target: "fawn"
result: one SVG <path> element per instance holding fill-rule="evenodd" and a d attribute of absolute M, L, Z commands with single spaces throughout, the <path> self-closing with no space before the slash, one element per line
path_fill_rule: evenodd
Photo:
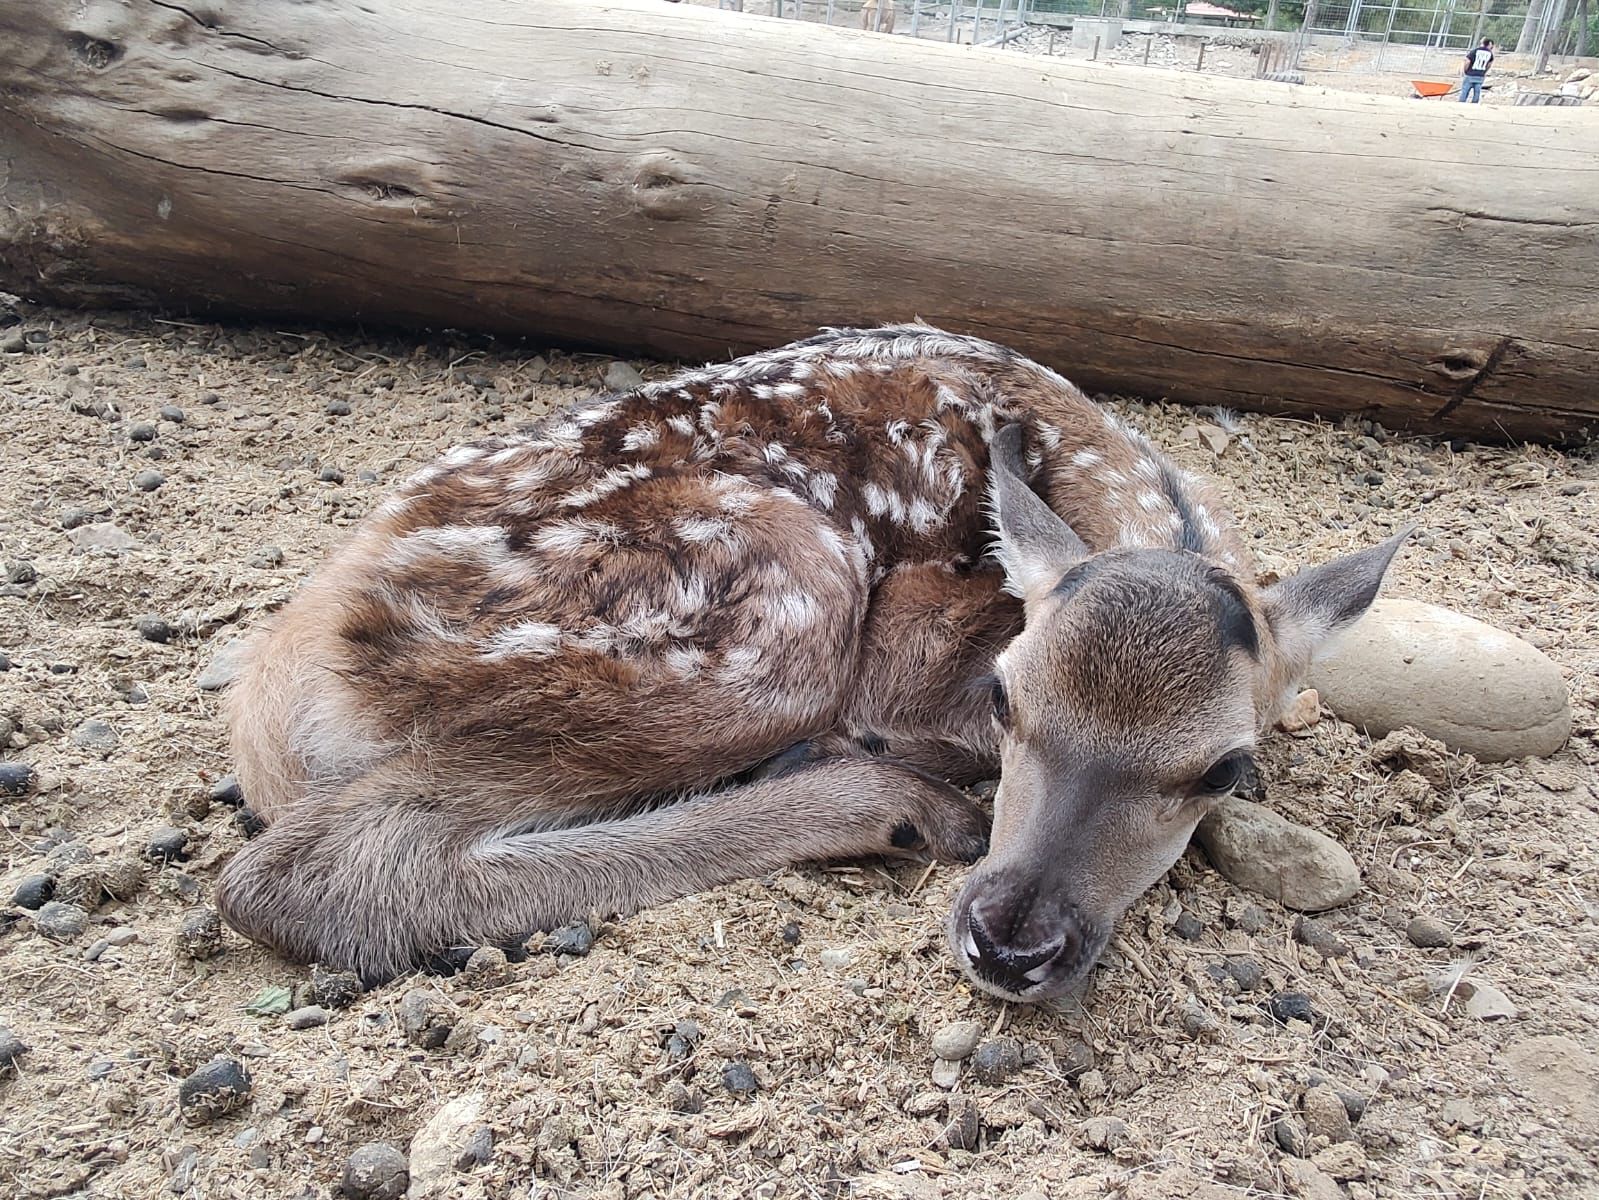
<path fill-rule="evenodd" d="M 249 804 L 267 826 L 223 870 L 218 904 L 233 927 L 293 958 L 351 968 L 376 983 L 448 950 L 507 941 L 599 912 L 621 913 L 800 862 L 905 853 L 976 862 L 948 923 L 951 952 L 975 983 L 1002 997 L 1032 1001 L 1066 992 L 1096 961 L 1118 916 L 1177 860 L 1201 816 L 1222 797 L 1254 781 L 1254 740 L 1283 710 L 1318 644 L 1368 608 L 1404 535 L 1261 589 L 1247 551 L 1217 497 L 1056 373 L 989 341 L 909 325 L 842 330 L 558 411 L 522 433 L 454 448 L 383 502 L 245 650 L 227 701 L 233 751 Z M 958 787 L 999 773 L 993 820 Z"/>

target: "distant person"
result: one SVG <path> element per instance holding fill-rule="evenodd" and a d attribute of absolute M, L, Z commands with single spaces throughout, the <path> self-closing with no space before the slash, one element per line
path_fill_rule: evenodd
<path fill-rule="evenodd" d="M 1466 57 L 1460 96 L 1460 102 L 1480 103 L 1485 76 L 1494 58 L 1494 42 L 1486 37 L 1479 46 L 1470 50 Z"/>

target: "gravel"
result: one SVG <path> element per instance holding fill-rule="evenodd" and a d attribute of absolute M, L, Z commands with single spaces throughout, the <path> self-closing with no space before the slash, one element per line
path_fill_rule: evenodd
<path fill-rule="evenodd" d="M 418 987 L 407 990 L 399 1003 L 399 1016 L 402 1029 L 411 1043 L 425 1049 L 437 1049 L 443 1047 L 456 1023 L 454 1013 L 446 1001 L 431 989 Z"/>
<path fill-rule="evenodd" d="M 1406 928 L 1406 935 L 1411 944 L 1419 948 L 1446 948 L 1452 946 L 1454 939 L 1449 927 L 1441 921 L 1429 916 L 1419 915 L 1410 920 Z"/>
<path fill-rule="evenodd" d="M 581 957 L 589 954 L 595 941 L 594 933 L 587 922 L 581 922 L 549 933 L 543 941 L 542 948 L 546 953 Z"/>
<path fill-rule="evenodd" d="M 313 964 L 310 977 L 310 996 L 315 1004 L 332 1009 L 344 1009 L 353 1004 L 365 992 L 360 980 L 353 972 L 334 970 Z"/>
<path fill-rule="evenodd" d="M 56 882 L 52 876 L 45 874 L 33 874 L 22 879 L 13 892 L 12 903 L 24 909 L 37 910 L 52 898 L 55 892 Z"/>
<path fill-rule="evenodd" d="M 171 641 L 174 632 L 170 624 L 161 618 L 153 616 L 140 617 L 136 624 L 136 628 L 141 638 L 154 643 L 165 644 Z"/>
<path fill-rule="evenodd" d="M 71 736 L 74 744 L 81 748 L 103 756 L 115 750 L 119 743 L 119 738 L 115 730 L 104 719 L 90 718 L 79 724 L 74 730 Z"/>
<path fill-rule="evenodd" d="M 137 473 L 132 480 L 133 486 L 140 491 L 150 493 L 155 491 L 162 487 L 166 480 L 162 473 L 154 469 L 146 469 Z"/>
<path fill-rule="evenodd" d="M 292 1030 L 306 1030 L 327 1024 L 332 1016 L 328 1010 L 316 1005 L 311 1005 L 290 1011 L 283 1018 L 286 1025 Z"/>
<path fill-rule="evenodd" d="M 34 782 L 33 768 L 23 763 L 7 762 L 0 764 L 0 794 L 19 796 L 26 794 Z"/>

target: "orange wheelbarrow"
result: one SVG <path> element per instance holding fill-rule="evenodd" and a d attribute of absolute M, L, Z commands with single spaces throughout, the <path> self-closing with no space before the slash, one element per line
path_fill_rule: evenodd
<path fill-rule="evenodd" d="M 1411 80 L 1411 84 L 1414 94 L 1414 98 L 1437 98 L 1445 96 L 1456 90 L 1457 84 L 1422 80 Z"/>

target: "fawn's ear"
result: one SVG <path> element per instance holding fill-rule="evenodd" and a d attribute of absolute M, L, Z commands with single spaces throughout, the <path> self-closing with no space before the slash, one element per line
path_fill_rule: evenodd
<path fill-rule="evenodd" d="M 1319 648 L 1330 638 L 1362 617 L 1377 596 L 1387 572 L 1398 551 L 1415 530 L 1412 525 L 1382 543 L 1305 570 L 1266 589 L 1263 596 L 1264 608 L 1277 642 L 1284 654 L 1302 669 L 1310 663 Z"/>
<path fill-rule="evenodd" d="M 1089 549 L 1068 524 L 1033 491 L 1026 480 L 1022 424 L 1011 424 L 999 430 L 991 441 L 988 499 L 995 537 L 990 550 L 1005 572 L 1005 590 L 1025 600 L 1029 612 L 1059 581 L 1062 575 L 1074 564 L 1091 555 Z"/>

